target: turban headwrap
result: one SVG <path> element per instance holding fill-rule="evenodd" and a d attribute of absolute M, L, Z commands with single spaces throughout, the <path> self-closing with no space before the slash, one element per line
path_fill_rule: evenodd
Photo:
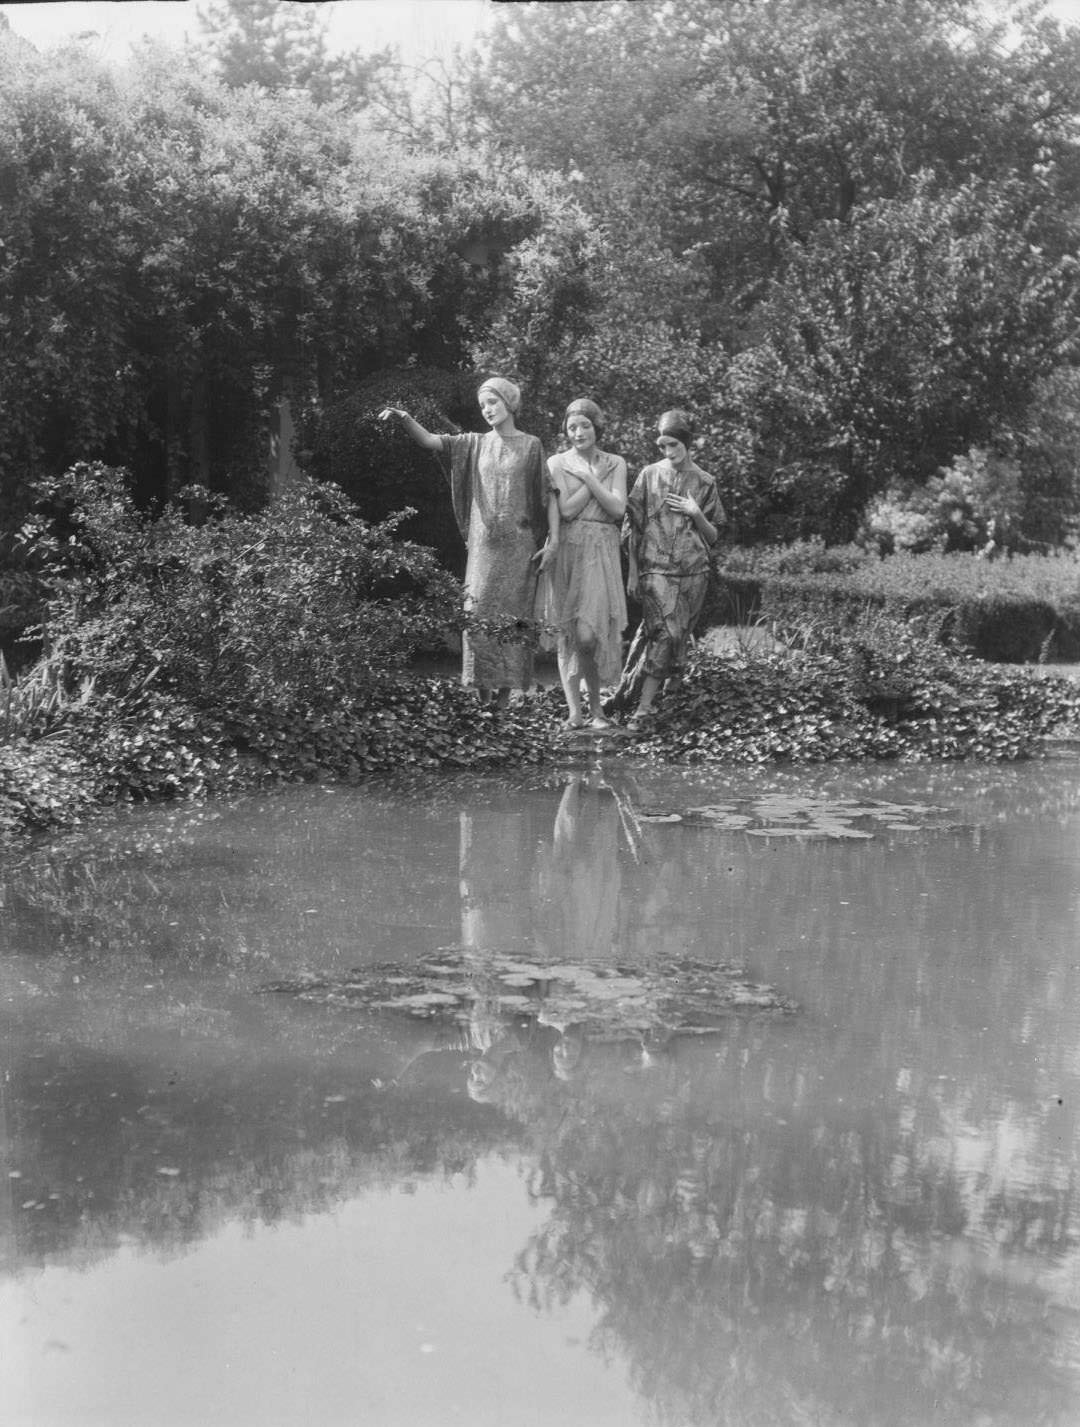
<path fill-rule="evenodd" d="M 566 409 L 564 416 L 563 429 L 565 430 L 571 416 L 576 415 L 583 416 L 589 420 L 595 429 L 598 439 L 604 428 L 604 416 L 602 411 L 596 403 L 587 398 L 580 398 L 571 402 Z"/>
<path fill-rule="evenodd" d="M 478 391 L 478 395 L 486 390 L 494 391 L 504 402 L 511 413 L 516 413 L 520 407 L 521 399 L 521 392 L 519 387 L 505 378 L 497 377 L 492 377 L 485 380 L 481 385 Z"/>
<path fill-rule="evenodd" d="M 692 419 L 686 411 L 681 409 L 672 409 L 662 414 L 658 422 L 658 431 L 661 436 L 669 436 L 679 441 L 687 447 L 691 444 L 693 437 L 693 426 Z"/>

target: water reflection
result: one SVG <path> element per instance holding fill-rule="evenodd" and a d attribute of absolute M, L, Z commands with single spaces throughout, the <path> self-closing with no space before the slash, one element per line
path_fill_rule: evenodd
<path fill-rule="evenodd" d="M 121 1251 L 184 1252 L 235 1225 L 303 1224 L 399 1186 L 452 1182 L 463 1195 L 495 1158 L 521 1167 L 501 1192 L 527 1194 L 535 1215 L 505 1270 L 524 1308 L 548 1316 L 587 1299 L 592 1354 L 625 1364 L 643 1418 L 668 1423 L 1073 1423 L 1080 1404 L 1080 1264 L 1076 1197 L 1080 1022 L 1078 852 L 1080 788 L 1073 765 L 994 770 L 864 770 L 729 776 L 591 770 L 557 780 L 327 795 L 312 790 L 258 804 L 121 819 L 112 830 L 58 844 L 7 869 L 0 969 L 5 1042 L 3 1272 L 20 1279 L 37 1266 L 105 1264 Z M 646 1036 L 611 1019 L 601 1029 L 485 997 L 493 956 L 536 962 L 655 967 L 686 954 L 746 968 L 799 1002 L 797 1016 L 734 1015 L 706 1035 Z M 887 799 L 956 813 L 848 841 L 755 840 L 745 828 L 648 820 L 699 806 L 745 806 L 766 795 Z M 373 1009 L 341 993 L 352 968 L 452 947 L 475 971 L 475 1009 L 466 1026 Z M 474 1421 L 497 1421 L 480 1373 L 469 1381 Z M 309 986 L 307 994 L 255 995 L 274 976 Z"/>

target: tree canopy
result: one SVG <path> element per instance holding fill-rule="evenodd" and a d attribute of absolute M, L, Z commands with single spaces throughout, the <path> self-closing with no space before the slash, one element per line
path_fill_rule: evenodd
<path fill-rule="evenodd" d="M 318 102 L 337 100 L 364 105 L 368 100 L 374 79 L 389 57 L 386 50 L 371 54 L 332 54 L 328 45 L 326 16 L 318 5 L 279 0 L 212 0 L 198 11 L 202 40 L 199 49 L 208 57 L 226 86 L 236 88 L 252 84 L 272 92 L 286 91 L 303 92 Z"/>
<path fill-rule="evenodd" d="M 340 398 L 373 372 L 418 361 L 451 369 L 469 364 L 468 339 L 507 281 L 497 265 L 477 265 L 463 256 L 477 239 L 507 247 L 543 227 L 551 201 L 543 184 L 522 173 L 492 184 L 475 158 L 429 157 L 405 152 L 339 104 L 319 104 L 306 93 L 268 94 L 258 85 L 233 89 L 176 56 L 147 49 L 127 71 L 113 71 L 77 50 L 47 61 L 6 56 L 0 105 L 0 379 L 4 419 L 0 471 L 10 514 L 17 512 L 27 481 L 87 455 L 129 464 L 152 496 L 194 480 L 241 495 L 258 482 L 265 460 L 267 411 L 285 389 L 297 406 Z"/>
<path fill-rule="evenodd" d="M 633 463 L 651 456 L 650 423 L 673 402 L 694 409 L 738 539 L 850 535 L 868 502 L 899 484 L 924 483 L 977 444 L 1015 460 L 1032 493 L 1012 528 L 1053 544 L 1080 510 L 1076 368 L 1080 355 L 1080 37 L 1027 4 L 992 24 L 975 0 L 623 0 L 499 6 L 486 44 L 441 66 L 437 99 L 402 88 L 409 69 L 390 54 L 331 57 L 318 6 L 210 0 L 201 48 L 182 55 L 145 46 L 125 70 L 109 69 L 79 46 L 42 58 L 0 35 L 0 478 L 9 526 L 30 479 L 86 457 L 130 465 L 145 496 L 164 494 L 193 479 L 251 499 L 261 484 L 268 410 L 287 393 L 316 449 L 320 414 L 336 420 L 333 448 L 342 453 L 343 405 L 380 372 L 505 370 L 525 383 L 524 424 L 551 442 L 568 399 L 588 393 L 606 405 L 613 442 Z M 1069 410 L 1050 419 L 1046 392 Z"/>
<path fill-rule="evenodd" d="M 849 533 L 866 498 L 897 478 L 924 480 L 975 442 L 1033 440 L 1027 424 L 1036 383 L 1080 356 L 1080 291 L 1075 254 L 1080 225 L 1080 29 L 1066 30 L 1030 5 L 993 24 L 971 0 L 764 0 L 613 1 L 604 4 L 518 5 L 501 14 L 474 82 L 474 104 L 501 152 L 559 170 L 597 226 L 596 256 L 577 268 L 591 301 L 579 304 L 579 329 L 543 371 L 543 385 L 570 388 L 587 378 L 639 442 L 644 418 L 677 398 L 699 410 L 739 528 L 752 534 Z M 499 354 L 536 368 L 531 323 L 520 313 Z"/>

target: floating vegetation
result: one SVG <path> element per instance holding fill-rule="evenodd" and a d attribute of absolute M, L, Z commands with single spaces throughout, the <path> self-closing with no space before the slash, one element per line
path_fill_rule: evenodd
<path fill-rule="evenodd" d="M 903 804 L 880 800 L 768 793 L 754 798 L 686 808 L 678 812 L 662 810 L 637 813 L 640 823 L 679 823 L 742 832 L 757 838 L 837 839 L 868 840 L 881 833 L 920 832 L 964 826 L 947 809 L 923 803 Z"/>
<path fill-rule="evenodd" d="M 600 967 L 574 963 L 547 965 L 449 948 L 426 955 L 407 968 L 398 962 L 383 962 L 354 969 L 338 977 L 305 976 L 262 984 L 259 992 L 292 994 L 306 1001 L 376 1013 L 395 1013 L 421 1019 L 443 1018 L 462 1026 L 501 1020 L 518 1025 L 530 1022 L 559 1029 L 578 1028 L 595 1039 L 674 1033 L 704 1034 L 716 1029 L 735 1012 L 793 1013 L 796 1005 L 771 987 L 752 980 L 743 969 L 684 958 L 657 968 Z"/>

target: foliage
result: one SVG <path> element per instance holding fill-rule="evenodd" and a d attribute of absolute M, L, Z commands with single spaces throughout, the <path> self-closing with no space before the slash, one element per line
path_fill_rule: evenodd
<path fill-rule="evenodd" d="M 1021 432 L 1003 431 L 997 448 L 973 447 L 923 484 L 897 483 L 870 502 L 863 516 L 858 538 L 882 552 L 939 550 L 1026 551 L 1075 545 L 1080 525 L 1080 371 L 1060 367 L 1038 382 Z"/>
<path fill-rule="evenodd" d="M 862 0 L 772 0 L 764 7 L 749 0 L 682 0 L 676 24 L 662 0 L 619 0 L 600 6 L 581 1 L 555 6 L 529 3 L 506 8 L 494 28 L 474 102 L 495 140 L 532 162 L 578 174 L 598 213 L 641 211 L 654 228 L 669 234 L 673 253 L 699 250 L 719 287 L 746 291 L 790 257 L 789 236 L 804 242 L 821 221 L 846 220 L 859 205 L 900 197 L 913 175 L 925 170 L 944 186 L 1017 174 L 1038 185 L 1043 201 L 1070 200 L 1076 193 L 1078 158 L 1069 121 L 1080 100 L 1079 37 L 1014 8 L 1014 43 L 1004 45 L 1004 22 L 988 25 L 984 9 L 968 0 L 913 0 L 887 7 Z"/>
<path fill-rule="evenodd" d="M 920 486 L 889 490 L 871 502 L 863 516 L 860 538 L 886 555 L 900 550 L 918 554 L 927 551 L 977 551 L 988 554 L 999 548 L 1014 549 L 1021 539 L 1022 501 L 1019 463 L 973 447 L 967 456 L 956 457 L 950 466 Z"/>
<path fill-rule="evenodd" d="M 1011 555 L 1007 558 L 982 558 L 968 554 L 901 554 L 881 559 L 854 546 L 830 548 L 808 542 L 792 548 L 795 558 L 789 562 L 783 547 L 730 551 L 719 569 L 713 617 L 766 620 L 786 638 L 805 622 L 838 621 L 847 627 L 860 619 L 869 606 L 884 609 L 897 618 L 935 614 L 943 636 L 984 658 L 1020 662 L 1053 656 L 1072 660 L 1080 656 L 1080 570 L 1076 553 Z"/>
<path fill-rule="evenodd" d="M 0 831 L 4 836 L 66 822 L 108 801 L 196 797 L 274 781 L 509 767 L 558 758 L 559 692 L 552 688 L 500 713 L 478 707 L 474 694 L 453 681 L 413 676 L 405 666 L 408 653 L 455 621 L 458 588 L 427 552 L 393 540 L 393 522 L 373 528 L 358 518 L 341 495 L 318 485 L 300 489 L 276 515 L 243 516 L 216 509 L 201 526 L 191 526 L 174 507 L 150 521 L 135 512 L 117 471 L 83 466 L 49 487 L 51 528 L 36 533 L 50 590 L 42 661 L 15 682 L 4 728 Z M 658 734 L 627 747 L 634 757 L 716 762 L 902 757 L 1011 759 L 1031 755 L 1048 732 L 1080 721 L 1080 689 L 1068 681 L 1007 674 L 941 650 L 937 633 L 879 615 L 841 620 L 819 614 L 801 624 L 801 648 L 765 657 L 744 646 L 731 660 L 697 657 L 683 686 L 665 695 Z M 828 554 L 809 545 L 803 563 Z"/>
<path fill-rule="evenodd" d="M 764 579 L 787 575 L 796 576 L 814 573 L 847 573 L 868 563 L 870 557 L 864 548 L 856 544 L 828 545 L 819 535 L 783 544 L 744 546 L 733 545 L 725 550 L 720 563 L 721 573 L 726 576 L 753 576 Z"/>
<path fill-rule="evenodd" d="M 337 101 L 359 106 L 368 101 L 373 82 L 387 59 L 386 51 L 369 55 L 331 55 L 326 42 L 327 19 L 317 6 L 280 0 L 213 0 L 197 13 L 203 37 L 202 51 L 213 61 L 223 82 L 233 89 L 253 84 L 272 92 L 305 90 L 318 103 Z"/>
<path fill-rule="evenodd" d="M 176 504 L 152 519 L 137 512 L 122 471 L 86 463 L 38 486 L 42 507 L 25 528 L 47 596 L 41 660 L 0 691 L 2 746 L 46 748 L 55 738 L 84 765 L 86 782 L 100 802 L 198 796 L 261 781 L 329 776 L 356 778 L 395 768 L 470 767 L 540 758 L 551 717 L 543 703 L 497 717 L 478 709 L 474 695 L 455 684 L 411 678 L 406 669 L 415 652 L 439 646 L 464 624 L 459 585 L 428 550 L 397 538 L 398 516 L 376 525 L 362 520 L 337 488 L 301 482 L 270 510 L 237 514 L 199 490 L 185 493 L 202 515 L 195 525 Z M 15 788 L 15 824 L 32 823 Z"/>
<path fill-rule="evenodd" d="M 783 278 L 774 282 L 755 313 L 759 340 L 734 358 L 714 404 L 714 442 L 727 469 L 726 490 L 738 527 L 786 539 L 813 533 L 849 540 L 867 499 L 902 476 L 914 487 L 973 444 L 990 441 L 996 429 L 1022 424 L 1038 384 L 1075 344 L 1078 267 L 1070 256 L 1048 264 L 1023 214 L 1028 200 L 1020 190 L 966 186 L 944 195 L 923 181 L 906 197 L 863 205 L 844 223 L 822 222 L 804 243 L 793 247 Z M 1000 526 L 1017 524 L 1021 500 L 1018 487 L 982 479 Z"/>
<path fill-rule="evenodd" d="M 851 538 L 865 503 L 895 481 L 920 483 L 974 445 L 1015 442 L 1038 403 L 1039 385 L 1076 357 L 1077 269 L 1074 255 L 1080 155 L 1071 121 L 1080 106 L 1080 31 L 1064 32 L 1030 8 L 1010 14 L 1010 39 L 973 3 L 878 5 L 859 0 L 773 0 L 767 5 L 686 0 L 675 23 L 660 0 L 509 6 L 496 23 L 474 103 L 502 151 L 560 170 L 601 235 L 582 260 L 579 328 L 545 344 L 553 363 L 544 380 L 554 390 L 594 389 L 637 442 L 648 414 L 677 396 L 698 410 L 705 437 L 703 463 L 719 477 L 735 539 Z M 530 314 L 545 310 L 539 299 L 480 348 L 528 369 Z M 1021 484 L 1033 512 L 1048 473 L 1022 463 Z M 1051 499 L 1041 499 L 1043 538 L 1054 538 Z M 1059 461 L 1049 484 L 1076 484 Z"/>
<path fill-rule="evenodd" d="M 115 73 L 78 48 L 44 60 L 22 60 L 0 47 L 0 529 L 18 527 L 33 480 L 91 457 L 131 468 L 143 504 L 168 498 L 192 481 L 256 505 L 269 484 L 265 435 L 271 411 L 284 394 L 296 410 L 339 400 L 373 371 L 420 362 L 452 369 L 463 364 L 473 331 L 512 280 L 496 257 L 544 226 L 549 198 L 542 182 L 520 173 L 494 173 L 481 157 L 413 155 L 374 132 L 352 110 L 320 103 L 294 89 L 271 93 L 255 84 L 233 90 L 177 54 L 144 49 L 129 68 Z M 474 248 L 496 256 L 474 261 Z"/>
<path fill-rule="evenodd" d="M 1058 367 L 1036 383 L 1032 402 L 1018 431 L 1001 433 L 1005 452 L 1019 463 L 1023 498 L 1018 541 L 1022 548 L 1050 549 L 1064 545 L 1075 549 L 1080 543 L 1080 367 Z"/>
<path fill-rule="evenodd" d="M 402 523 L 402 531 L 417 542 L 434 548 L 446 567 L 463 573 L 463 548 L 445 484 L 431 455 L 403 438 L 396 423 L 389 425 L 376 419 L 387 405 L 406 410 L 428 429 L 441 432 L 473 428 L 477 423 L 476 382 L 468 375 L 415 367 L 380 373 L 359 384 L 354 394 L 306 416 L 300 428 L 307 447 L 304 453 L 305 466 L 314 478 L 338 485 L 368 519 L 379 520 L 407 506 L 416 513 Z"/>
<path fill-rule="evenodd" d="M 303 697 L 329 701 L 361 691 L 376 674 L 401 668 L 417 648 L 437 640 L 456 621 L 460 589 L 427 550 L 396 539 L 396 518 L 373 526 L 358 517 L 340 491 L 308 482 L 295 484 L 272 508 L 252 515 L 235 514 L 219 503 L 198 526 L 175 504 L 153 520 L 139 515 L 120 470 L 84 464 L 38 486 L 44 509 L 24 528 L 23 539 L 33 547 L 49 597 L 45 621 L 46 663 L 60 669 L 69 688 L 90 677 L 100 692 L 128 698 L 151 683 L 196 707 L 232 711 L 240 721 L 262 707 L 273 707 L 284 689 Z M 187 499 L 205 507 L 209 493 L 189 489 Z"/>
<path fill-rule="evenodd" d="M 399 105 L 365 61 L 329 62 L 315 7 L 223 0 L 204 17 L 225 77 L 197 58 L 144 48 L 121 74 L 78 47 L 43 60 L 0 45 L 0 530 L 18 525 L 34 478 L 88 458 L 130 467 L 141 502 L 168 499 L 190 481 L 257 505 L 269 482 L 263 435 L 278 401 L 337 427 L 320 446 L 346 445 L 344 403 L 372 376 L 409 367 L 504 370 L 525 382 L 524 426 L 553 443 L 567 399 L 588 392 L 608 408 L 613 442 L 635 466 L 651 457 L 650 422 L 675 400 L 700 416 L 703 465 L 717 476 L 736 539 L 850 538 L 867 502 L 893 486 L 920 485 L 978 446 L 1017 466 L 1017 509 L 990 510 L 999 528 L 1009 515 L 1027 541 L 1059 542 L 1080 510 L 1075 468 L 1076 234 L 1080 182 L 1078 37 L 1029 11 L 1012 16 L 1009 43 L 972 0 L 906 0 L 889 8 L 866 0 L 684 0 L 676 25 L 662 0 L 500 6 L 484 65 L 443 74 L 439 116 Z M 381 99 L 356 114 L 375 84 Z"/>
<path fill-rule="evenodd" d="M 22 739 L 10 741 L 0 739 L 0 847 L 33 831 L 50 831 L 69 825 L 101 805 L 101 791 L 93 768 L 66 745 L 55 740 L 45 742 Z"/>
<path fill-rule="evenodd" d="M 928 635 L 894 620 L 853 636 L 820 640 L 816 649 L 795 653 L 760 653 L 744 648 L 732 660 L 699 653 L 681 686 L 664 697 L 662 722 L 642 748 L 648 755 L 695 763 L 722 762 L 818 761 L 841 758 L 967 758 L 1007 760 L 1031 756 L 1046 735 L 1063 726 L 1076 728 L 1080 719 L 1080 688 L 1068 680 L 1005 672 L 947 653 Z"/>

